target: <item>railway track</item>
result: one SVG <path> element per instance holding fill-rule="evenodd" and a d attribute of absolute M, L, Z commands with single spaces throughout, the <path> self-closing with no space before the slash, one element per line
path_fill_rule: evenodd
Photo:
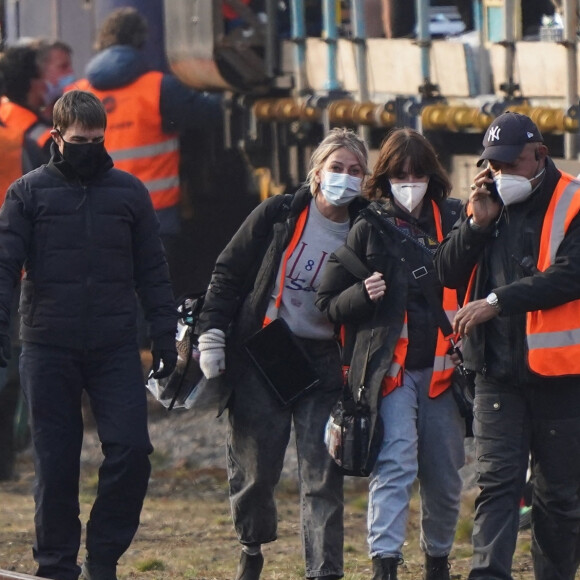
<path fill-rule="evenodd" d="M 4 570 L 0 570 L 0 580 L 42 580 L 38 577 Z"/>

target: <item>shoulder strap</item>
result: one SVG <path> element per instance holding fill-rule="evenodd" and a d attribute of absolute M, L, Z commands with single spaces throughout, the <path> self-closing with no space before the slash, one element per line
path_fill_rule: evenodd
<path fill-rule="evenodd" d="M 421 243 L 414 237 L 402 229 L 398 227 L 392 218 L 382 212 L 383 211 L 373 204 L 372 204 L 360 212 L 361 217 L 362 216 L 379 230 L 384 230 L 388 228 L 396 232 L 401 236 L 411 241 L 432 258 L 435 253 Z M 425 232 L 422 232 L 425 237 L 433 238 Z"/>
<path fill-rule="evenodd" d="M 411 273 L 419 285 L 423 294 L 429 305 L 444 336 L 448 336 L 454 332 L 445 312 L 439 298 L 435 292 L 435 287 L 433 283 L 433 273 L 428 270 L 423 266 L 417 268 L 407 260 L 405 263 L 411 271 Z M 361 211 L 361 215 L 380 233 L 382 237 L 386 237 L 385 227 L 390 227 L 414 242 L 423 249 L 428 252 L 431 258 L 433 257 L 432 253 L 427 248 L 399 229 L 393 222 L 380 216 L 377 212 L 377 208 L 372 205 Z"/>
<path fill-rule="evenodd" d="M 371 276 L 373 274 L 349 246 L 343 245 L 333 252 L 338 261 L 355 277 L 363 280 Z"/>

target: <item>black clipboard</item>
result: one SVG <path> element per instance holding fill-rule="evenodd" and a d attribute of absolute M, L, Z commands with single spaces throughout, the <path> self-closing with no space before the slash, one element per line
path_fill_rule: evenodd
<path fill-rule="evenodd" d="M 302 346 L 283 319 L 275 319 L 248 339 L 244 345 L 245 349 L 255 366 L 277 397 L 283 406 L 287 406 L 307 391 L 317 385 L 320 380 L 307 354 Z"/>

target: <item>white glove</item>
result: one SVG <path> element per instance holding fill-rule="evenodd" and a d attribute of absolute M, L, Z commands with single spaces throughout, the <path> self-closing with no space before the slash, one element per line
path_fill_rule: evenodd
<path fill-rule="evenodd" d="M 199 361 L 201 370 L 207 379 L 215 378 L 225 371 L 225 334 L 222 330 L 216 329 L 210 329 L 201 335 L 198 340 L 198 348 L 200 352 L 200 357 Z"/>

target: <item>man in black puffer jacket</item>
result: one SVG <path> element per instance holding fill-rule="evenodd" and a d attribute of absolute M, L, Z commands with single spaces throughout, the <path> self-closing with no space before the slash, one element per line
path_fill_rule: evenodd
<path fill-rule="evenodd" d="M 175 334 L 177 318 L 167 266 L 150 197 L 140 180 L 115 168 L 103 145 L 107 115 L 100 101 L 91 92 L 71 91 L 56 102 L 55 110 L 51 161 L 11 184 L 0 213 L 0 366 L 5 366 L 10 350 L 8 329 L 13 290 L 24 268 L 20 301 L 22 352 L 20 362 L 21 381 L 30 413 L 36 473 L 35 504 L 36 541 L 33 549 L 40 577 L 64 580 L 77 580 L 80 570 L 77 563 L 81 531 L 79 518 L 78 485 L 83 427 L 80 396 L 87 391 L 105 456 L 99 474 L 98 494 L 87 524 L 87 558 L 82 570 L 87 580 L 116 580 L 116 562 L 129 546 L 136 531 L 150 472 L 149 453 L 153 450 L 148 436 L 146 398 L 136 332 L 137 295 L 141 301 L 151 330 L 154 371 L 157 377 L 169 374 L 176 365 Z"/>

